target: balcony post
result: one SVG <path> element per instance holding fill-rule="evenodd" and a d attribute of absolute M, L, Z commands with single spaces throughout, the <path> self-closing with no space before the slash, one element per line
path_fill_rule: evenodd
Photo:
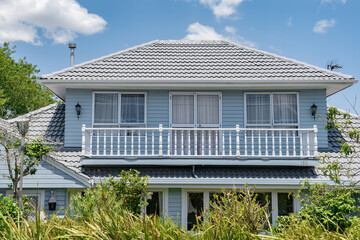
<path fill-rule="evenodd" d="M 318 151 L 318 143 L 317 136 L 318 130 L 317 125 L 315 125 L 313 126 L 314 130 L 314 155 L 317 155 Z"/>
<path fill-rule="evenodd" d="M 85 137 L 86 125 L 84 124 L 82 124 L 82 156 L 85 156 L 85 141 L 86 143 Z"/>
<path fill-rule="evenodd" d="M 240 129 L 239 125 L 236 125 L 236 156 L 239 157 L 240 155 L 240 139 L 239 137 Z"/>
<path fill-rule="evenodd" d="M 159 156 L 163 156 L 163 138 L 162 134 L 163 130 L 163 125 L 161 124 L 159 124 Z"/>

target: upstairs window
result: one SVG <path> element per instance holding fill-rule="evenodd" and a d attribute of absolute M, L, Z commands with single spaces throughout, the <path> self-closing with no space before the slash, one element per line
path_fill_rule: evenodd
<path fill-rule="evenodd" d="M 115 93 L 94 93 L 94 127 L 140 127 L 145 126 L 145 93 Z"/>
<path fill-rule="evenodd" d="M 298 93 L 245 93 L 246 119 L 246 127 L 272 127 L 277 128 L 282 127 L 297 128 L 299 123 L 298 120 Z"/>

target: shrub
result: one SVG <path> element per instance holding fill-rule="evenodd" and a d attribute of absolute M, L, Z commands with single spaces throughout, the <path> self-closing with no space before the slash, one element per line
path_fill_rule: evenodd
<path fill-rule="evenodd" d="M 11 219 L 15 221 L 13 222 L 18 222 L 19 217 L 21 216 L 19 206 L 15 200 L 10 196 L 6 197 L 2 197 L 1 193 L 0 195 L 0 212 L 1 216 L 0 221 L 0 229 L 4 229 L 5 225 L 5 221 Z"/>

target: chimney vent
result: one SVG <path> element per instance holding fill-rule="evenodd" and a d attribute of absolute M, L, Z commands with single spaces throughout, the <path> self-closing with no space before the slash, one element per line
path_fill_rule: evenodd
<path fill-rule="evenodd" d="M 70 66 L 72 67 L 74 64 L 74 54 L 76 46 L 76 44 L 74 43 L 69 43 L 70 55 Z"/>

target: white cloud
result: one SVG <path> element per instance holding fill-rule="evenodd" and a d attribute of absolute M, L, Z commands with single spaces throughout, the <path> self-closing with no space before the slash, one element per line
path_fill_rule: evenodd
<path fill-rule="evenodd" d="M 325 20 L 321 20 L 317 22 L 316 23 L 313 28 L 313 31 L 316 33 L 322 33 L 322 34 L 326 33 L 328 28 L 330 28 L 334 26 L 336 22 L 334 19 L 329 20 L 323 19 Z"/>
<path fill-rule="evenodd" d="M 292 21 L 293 19 L 294 18 L 290 17 L 287 22 L 287 26 L 291 27 L 293 25 Z"/>
<path fill-rule="evenodd" d="M 41 30 L 45 38 L 52 39 L 56 43 L 65 43 L 74 39 L 79 34 L 89 35 L 103 31 L 106 25 L 106 21 L 101 17 L 95 14 L 88 13 L 87 9 L 80 6 L 76 0 L 15 0 L 1 0 L 0 17 L 0 42 L 11 41 L 22 41 L 37 45 L 42 43 L 40 36 L 38 34 L 38 30 Z"/>
<path fill-rule="evenodd" d="M 236 33 L 236 29 L 235 28 L 230 26 L 226 26 L 225 29 L 225 31 L 229 33 L 234 35 Z"/>
<path fill-rule="evenodd" d="M 223 18 L 225 18 L 235 13 L 236 11 L 237 6 L 241 4 L 244 0 L 199 0 L 200 2 L 201 3 L 211 8 L 213 12 L 213 13 L 218 19 Z"/>
<path fill-rule="evenodd" d="M 188 34 L 183 38 L 186 40 L 228 40 L 239 43 L 240 44 L 251 47 L 256 47 L 257 45 L 256 43 L 248 40 L 241 36 L 236 35 L 232 33 L 231 32 L 231 36 L 225 36 L 216 32 L 215 29 L 209 26 L 205 26 L 197 22 L 196 23 L 190 24 L 187 30 Z M 236 29 L 231 29 L 234 30 Z"/>
<path fill-rule="evenodd" d="M 330 3 L 338 3 L 339 2 L 345 4 L 347 0 L 321 0 L 321 4 Z"/>

